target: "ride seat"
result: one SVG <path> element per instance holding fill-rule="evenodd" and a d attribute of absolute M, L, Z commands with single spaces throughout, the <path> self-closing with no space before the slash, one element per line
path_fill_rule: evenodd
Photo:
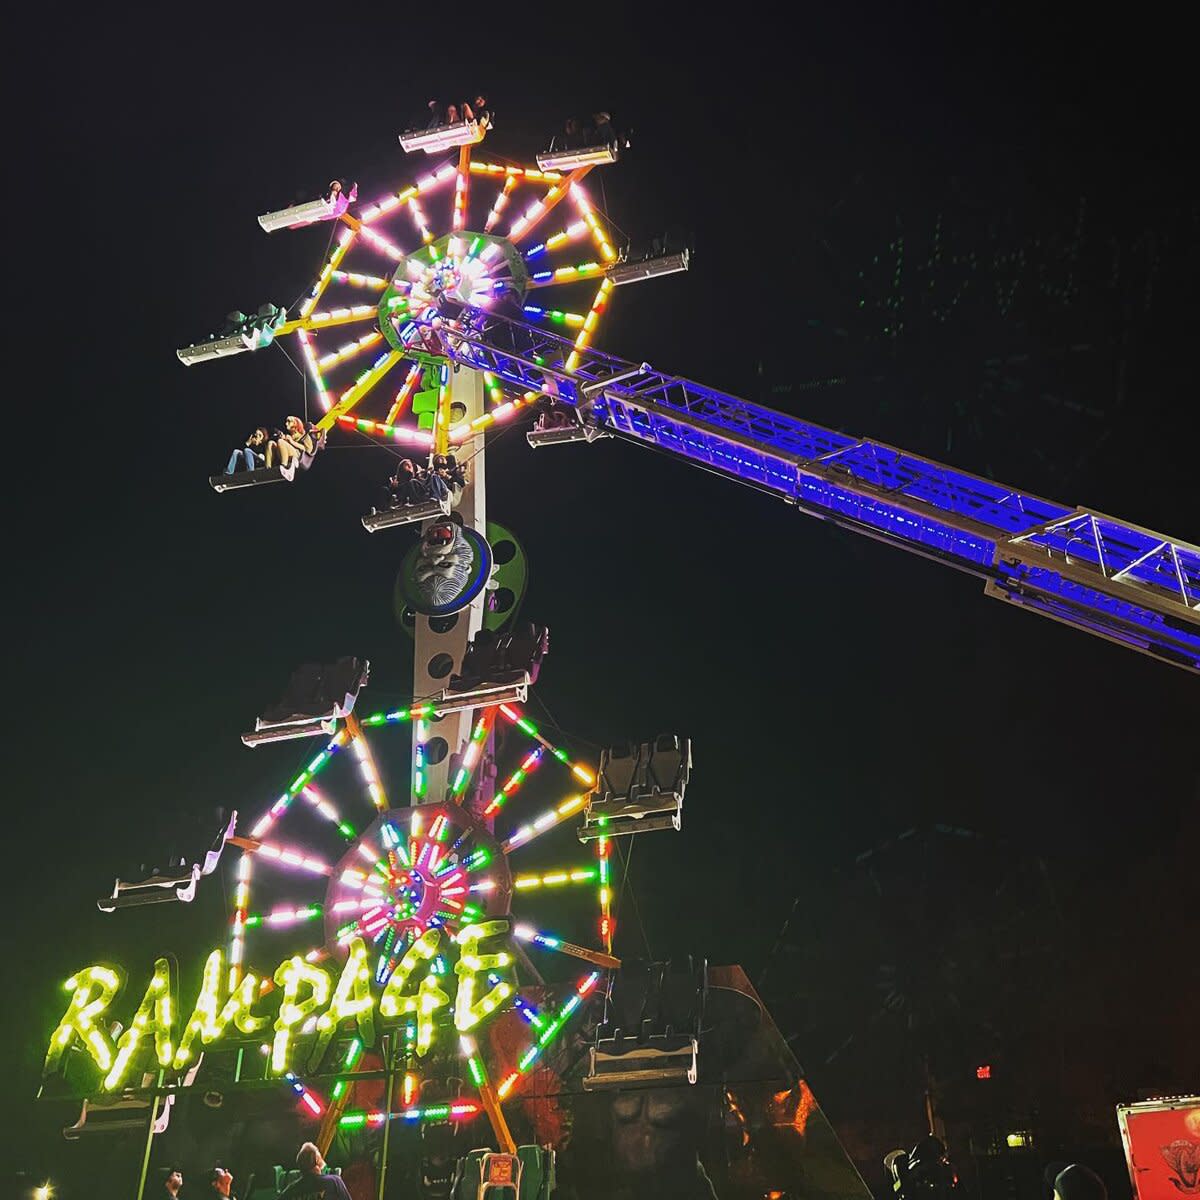
<path fill-rule="evenodd" d="M 582 842 L 604 836 L 619 836 L 669 828 L 681 829 L 683 800 L 691 766 L 690 740 L 665 733 L 650 742 L 635 747 L 627 743 L 607 748 L 602 752 L 597 786 L 589 798 L 584 823 L 577 835 Z"/>
<path fill-rule="evenodd" d="M 698 968 L 689 957 L 678 963 L 624 963 L 614 977 L 604 1020 L 598 1025 L 590 1055 L 589 1071 L 582 1084 L 586 1090 L 679 1083 L 697 1083 L 699 1039 L 707 990 L 707 964 L 702 959 Z"/>
<path fill-rule="evenodd" d="M 428 129 L 411 129 L 399 135 L 399 140 L 405 152 L 410 153 L 422 150 L 428 154 L 435 154 L 451 148 L 478 143 L 483 139 L 486 130 L 475 119 L 448 125 L 443 125 Z"/>
<path fill-rule="evenodd" d="M 524 622 L 511 632 L 500 634 L 484 629 L 479 631 L 468 645 L 459 672 L 452 675 L 437 704 L 438 712 L 447 713 L 482 704 L 491 705 L 512 702 L 523 702 L 527 697 L 529 685 L 536 680 L 542 659 L 548 648 L 548 629 L 544 626 Z"/>

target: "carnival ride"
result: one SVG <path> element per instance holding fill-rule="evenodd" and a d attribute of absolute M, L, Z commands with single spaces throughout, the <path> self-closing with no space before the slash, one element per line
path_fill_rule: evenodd
<path fill-rule="evenodd" d="M 604 752 L 596 772 L 550 741 L 521 709 L 546 640 L 532 629 L 523 662 L 488 611 L 494 571 L 486 508 L 485 435 L 537 405 L 531 447 L 618 436 L 669 453 L 793 503 L 801 511 L 984 578 L 987 593 L 1190 670 L 1200 670 L 1200 548 L 1094 512 L 1054 503 L 871 440 L 838 433 L 592 347 L 615 287 L 689 269 L 686 249 L 636 262 L 621 254 L 584 185 L 589 171 L 618 157 L 606 147 L 539 156 L 536 168 L 473 155 L 485 129 L 436 128 L 401 138 L 406 150 L 455 153 L 408 185 L 359 206 L 354 189 L 259 218 L 267 231 L 329 222 L 331 244 L 315 282 L 293 316 L 271 305 L 176 353 L 186 366 L 294 341 L 319 408 L 303 467 L 315 465 L 326 435 L 341 428 L 430 459 L 453 454 L 470 469 L 457 487 L 362 518 L 367 531 L 419 523 L 422 535 L 401 569 L 416 642 L 410 703 L 357 718 L 352 708 L 367 675 L 359 659 L 333 705 L 283 705 L 243 739 L 250 745 L 312 735 L 330 739 L 246 831 L 221 836 L 240 852 L 229 947 L 211 955 L 193 1022 L 158 1065 L 176 1072 L 222 1032 L 238 1002 L 281 989 L 280 1013 L 260 1073 L 285 1081 L 322 1124 L 321 1144 L 346 1129 L 488 1117 L 501 1152 L 517 1155 L 502 1105 L 591 995 L 604 996 L 584 1087 L 648 1087 L 668 1079 L 696 1082 L 705 969 L 659 972 L 651 984 L 623 989 L 613 946 L 613 839 L 679 827 L 692 748 L 675 735 Z M 572 886 L 594 887 L 599 913 L 590 948 L 511 917 L 509 902 Z M 344 1111 L 370 1029 L 371 988 L 381 989 L 380 1014 L 398 1023 L 386 1053 L 387 1094 L 380 1109 Z M 573 790 L 540 815 L 500 835 L 495 824 L 531 772 L 553 757 L 572 778 Z M 575 819 L 595 861 L 519 874 L 509 859 L 545 833 Z M 110 1094 L 137 1092 L 127 1076 L 155 1001 L 149 994 L 132 1026 L 113 1047 L 90 1046 Z M 545 1011 L 529 1001 L 516 971 L 541 984 L 525 947 L 583 961 L 587 969 L 567 990 L 543 989 Z M 265 982 L 246 968 L 248 942 L 276 930 L 319 929 Z M 373 748 L 397 724 L 412 729 L 408 783 L 385 781 Z M 524 1022 L 528 1043 L 516 1056 L 502 1055 L 478 1027 L 493 1016 Z M 502 787 L 494 787 L 497 726 L 529 739 Z M 340 761 L 359 776 L 360 814 L 347 814 L 325 785 Z M 284 467 L 269 466 L 212 478 L 217 491 L 294 479 Z M 340 1062 L 323 1101 L 294 1063 L 299 1039 L 315 1072 L 331 1054 Z M 268 907 L 250 906 L 263 872 L 279 870 L 290 882 Z M 297 812 L 308 812 L 308 833 L 276 840 Z M 155 898 L 191 900 L 198 875 L 190 873 L 191 891 L 160 887 Z M 464 1069 L 479 1099 L 450 1084 Z M 403 1097 L 394 1108 L 390 1085 L 398 1070 Z M 75 992 L 75 1012 L 100 993 Z"/>
<path fill-rule="evenodd" d="M 321 409 L 320 432 L 342 426 L 417 452 L 463 446 L 478 457 L 481 433 L 542 399 L 552 402 L 570 421 L 542 424 L 529 437 L 534 446 L 615 435 L 667 452 L 772 494 L 807 513 L 981 577 L 987 594 L 1193 671 L 1200 670 L 1200 547 L 1082 507 L 1057 503 L 872 440 L 838 432 L 596 350 L 591 345 L 615 286 L 689 268 L 686 252 L 643 264 L 622 262 L 582 183 L 594 161 L 561 173 L 472 159 L 468 146 L 413 184 L 341 217 L 333 251 L 296 316 L 274 328 L 273 338 L 296 337 Z M 372 413 L 368 398 L 401 361 L 407 372 L 382 413 Z M 464 371 L 480 377 L 479 406 L 446 401 Z M 407 250 L 382 231 L 397 217 L 413 224 L 420 244 Z M 178 351 L 188 364 L 231 352 L 220 339 Z M 438 235 L 426 211 L 437 192 L 444 192 L 448 231 Z M 555 307 L 570 288 L 589 288 L 587 312 Z M 328 302 L 334 287 L 379 295 L 374 303 Z M 562 205 L 573 219 L 539 242 L 540 226 Z M 327 346 L 327 332 L 352 325 L 368 329 L 356 339 Z M 344 269 L 352 250 L 383 263 L 357 272 Z M 378 356 L 348 377 L 334 375 L 370 353 Z M 568 253 L 582 240 L 593 253 L 585 262 Z M 236 352 L 262 348 L 262 336 L 239 341 Z M 476 210 L 487 212 L 479 232 L 471 232 Z M 409 410 L 418 420 L 399 423 Z"/>

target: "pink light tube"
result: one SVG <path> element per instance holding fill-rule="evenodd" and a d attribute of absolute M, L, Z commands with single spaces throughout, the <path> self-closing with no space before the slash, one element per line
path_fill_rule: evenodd
<path fill-rule="evenodd" d="M 496 197 L 485 223 L 485 232 L 490 232 L 507 206 L 517 178 L 515 175 L 508 175 L 502 187 Z"/>
<path fill-rule="evenodd" d="M 405 441 L 424 446 L 432 445 L 432 435 L 428 432 L 406 427 L 388 425 L 363 418 L 357 418 L 348 414 L 338 416 L 339 423 L 357 428 L 361 432 L 372 435 L 384 437 L 399 441 Z"/>
<path fill-rule="evenodd" d="M 501 845 L 506 852 L 530 841 L 582 809 L 586 801 L 586 795 L 581 794 L 567 799 L 554 808 L 548 810 L 531 823 L 520 827 Z"/>
<path fill-rule="evenodd" d="M 318 364 L 322 369 L 350 358 L 382 341 L 383 335 L 376 330 L 353 342 L 345 344 L 336 351 L 319 359 Z"/>
<path fill-rule="evenodd" d="M 303 329 L 298 329 L 296 333 L 301 345 L 303 354 L 311 377 L 317 389 L 317 397 L 323 412 L 328 412 L 331 403 L 326 387 L 308 332 Z"/>
<path fill-rule="evenodd" d="M 295 848 L 280 846 L 270 843 L 260 843 L 256 849 L 250 852 L 279 863 L 315 874 L 332 875 L 334 869 L 328 864 L 310 857 Z"/>

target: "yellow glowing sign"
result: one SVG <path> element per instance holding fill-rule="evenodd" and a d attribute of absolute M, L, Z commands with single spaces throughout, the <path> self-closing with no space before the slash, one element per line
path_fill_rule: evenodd
<path fill-rule="evenodd" d="M 350 941 L 348 957 L 335 982 L 332 971 L 297 955 L 282 962 L 272 976 L 275 988 L 247 973 L 229 993 L 224 952 L 214 949 L 206 960 L 199 992 L 181 1033 L 176 984 L 169 960 L 159 958 L 129 1026 L 119 1030 L 108 1010 L 122 989 L 123 975 L 113 967 L 98 965 L 80 970 L 65 983 L 72 998 L 49 1042 L 43 1075 L 59 1070 L 68 1047 L 78 1043 L 99 1070 L 105 1092 L 142 1082 L 137 1076 L 153 1046 L 151 1066 L 183 1074 L 201 1049 L 222 1042 L 232 1028 L 247 1038 L 271 1026 L 270 1071 L 279 1076 L 291 1069 L 297 1041 L 311 1040 L 307 1069 L 317 1070 L 342 1026 L 351 1021 L 364 1046 L 374 1043 L 376 1012 L 381 1020 L 393 1022 L 415 1018 L 417 1052 L 427 1054 L 441 1030 L 468 1031 L 493 1014 L 513 993 L 511 953 L 496 944 L 509 933 L 507 920 L 490 920 L 463 928 L 453 940 L 439 929 L 428 929 L 405 953 L 380 993 L 374 989 L 368 948 L 360 937 Z M 456 943 L 460 953 L 452 973 L 441 952 Z M 437 1019 L 447 1009 L 454 1019 Z"/>

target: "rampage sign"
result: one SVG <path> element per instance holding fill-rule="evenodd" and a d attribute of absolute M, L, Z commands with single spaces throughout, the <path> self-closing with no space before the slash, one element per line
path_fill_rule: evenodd
<path fill-rule="evenodd" d="M 70 1046 L 80 1044 L 100 1070 L 103 1091 L 121 1090 L 152 1050 L 159 1068 L 184 1072 L 201 1049 L 218 1043 L 233 1031 L 244 1036 L 261 1035 L 270 1028 L 270 1071 L 278 1076 L 297 1067 L 297 1039 L 315 1033 L 306 1057 L 306 1069 L 318 1070 L 335 1036 L 350 1021 L 366 1046 L 374 1043 L 376 1019 L 414 1025 L 417 1054 L 426 1055 L 442 1029 L 451 1023 L 460 1034 L 469 1031 L 495 1011 L 513 992 L 510 953 L 494 947 L 508 935 L 508 921 L 491 920 L 464 927 L 453 939 L 459 954 L 451 977 L 442 954 L 444 932 L 432 927 L 411 945 L 380 992 L 373 989 L 367 947 L 359 936 L 350 941 L 348 958 L 338 974 L 296 955 L 280 963 L 270 980 L 227 972 L 222 950 L 213 950 L 207 959 L 199 992 L 188 1018 L 182 1025 L 171 963 L 160 957 L 133 1018 L 114 1041 L 110 1008 L 123 987 L 123 973 L 110 966 L 89 966 L 64 983 L 72 997 L 50 1041 L 42 1075 L 55 1073 Z"/>

